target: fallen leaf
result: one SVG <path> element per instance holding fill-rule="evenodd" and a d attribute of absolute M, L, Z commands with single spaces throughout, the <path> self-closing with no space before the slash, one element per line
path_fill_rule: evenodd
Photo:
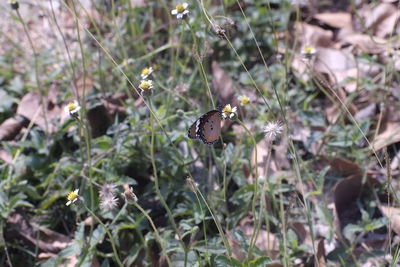
<path fill-rule="evenodd" d="M 362 169 L 355 163 L 349 160 L 343 158 L 337 157 L 336 157 L 331 160 L 330 164 L 332 168 L 332 170 L 334 170 L 344 176 L 358 175 L 361 176 L 362 174 Z"/>
<path fill-rule="evenodd" d="M 392 32 L 394 27 L 395 21 L 392 23 L 385 21 L 397 12 L 397 7 L 394 5 L 387 3 L 382 3 L 378 5 L 373 7 L 370 14 L 369 15 L 365 17 L 365 27 L 366 27 L 373 31 L 374 35 L 381 35 L 381 37 L 383 37 Z M 380 34 L 379 31 L 383 31 Z M 384 28 L 387 27 L 389 28 Z"/>
<path fill-rule="evenodd" d="M 76 97 L 77 95 L 80 100 L 83 97 L 81 96 L 87 95 L 91 92 L 94 87 L 94 82 L 92 78 L 86 75 L 81 74 L 78 77 L 75 81 L 75 87 L 73 87 Z"/>
<path fill-rule="evenodd" d="M 386 50 L 387 46 L 388 48 L 387 41 L 383 39 L 376 36 L 372 36 L 364 34 L 357 33 L 353 33 L 345 36 L 339 36 L 339 43 L 337 43 L 341 46 L 337 48 L 346 47 L 350 45 L 351 45 L 355 48 L 361 52 L 376 54 L 382 53 Z"/>
<path fill-rule="evenodd" d="M 341 71 L 345 71 L 349 69 L 355 68 L 355 60 L 353 55 L 349 51 L 343 50 L 339 50 L 328 48 L 318 48 L 316 55 L 316 59 L 314 67 L 317 72 L 331 74 L 331 72 L 338 70 Z"/>
<path fill-rule="evenodd" d="M 380 204 L 379 208 L 383 215 L 387 217 L 388 218 L 390 222 L 391 228 L 396 234 L 400 236 L 400 208 L 397 208 L 381 205 Z"/>
<path fill-rule="evenodd" d="M 271 176 L 272 172 L 270 164 L 271 160 L 270 154 L 272 149 L 272 144 L 264 139 L 261 140 L 261 141 L 256 144 L 256 148 L 253 148 L 253 150 L 251 160 L 251 168 L 253 171 L 256 167 L 258 172 L 258 177 L 264 177 L 267 173 Z M 254 178 L 256 173 L 255 174 L 255 170 L 251 177 Z"/>
<path fill-rule="evenodd" d="M 90 125 L 92 137 L 96 138 L 105 134 L 106 134 L 108 127 L 111 125 L 112 121 L 110 116 L 107 110 L 104 106 L 105 105 L 99 104 L 101 105 L 97 105 L 89 110 L 88 109 L 87 116 Z"/>
<path fill-rule="evenodd" d="M 7 140 L 13 140 L 16 135 L 20 132 L 22 128 L 28 125 L 28 121 L 23 117 L 22 116 L 18 116 L 14 118 L 10 118 L 4 121 L 3 122 L 0 126 L 0 140 L 4 141 Z"/>
<path fill-rule="evenodd" d="M 1 160 L 8 164 L 12 164 L 13 157 L 12 156 L 9 152 L 4 150 L 0 150 L 0 160 Z"/>
<path fill-rule="evenodd" d="M 294 26 L 295 31 L 295 35 L 298 39 L 302 45 L 311 45 L 317 47 L 329 47 L 332 43 L 333 36 L 333 32 L 328 30 L 325 30 L 317 26 L 312 25 L 302 22 L 296 22 Z"/>
<path fill-rule="evenodd" d="M 262 229 L 260 229 L 258 233 L 256 242 L 255 243 L 255 247 L 262 251 L 267 255 L 273 259 L 276 259 L 279 254 L 279 239 L 273 234 Z M 234 236 L 231 232 L 227 232 L 228 241 L 233 250 L 234 257 L 242 261 L 246 258 L 247 255 L 243 249 L 240 243 Z M 250 240 L 254 231 L 254 227 L 248 224 L 237 227 L 239 228 L 236 229 L 240 229 L 248 240 Z"/>
<path fill-rule="evenodd" d="M 318 241 L 317 246 L 317 258 L 318 264 L 316 266 L 322 267 L 326 267 L 327 266 L 326 264 L 325 253 L 324 238 L 322 238 Z"/>
<path fill-rule="evenodd" d="M 349 25 L 351 25 L 352 21 L 351 15 L 350 13 L 342 12 L 332 13 L 328 12 L 326 13 L 321 13 L 314 15 L 314 18 L 330 26 L 337 28 L 341 28 L 346 27 Z"/>
<path fill-rule="evenodd" d="M 62 111 L 61 107 L 52 102 L 47 100 L 47 98 L 43 96 L 42 99 L 38 91 L 32 91 L 25 95 L 21 100 L 18 106 L 17 110 L 17 114 L 22 116 L 38 125 L 40 128 L 48 133 L 54 133 L 57 129 L 57 122 L 60 118 Z M 41 106 L 41 101 L 44 101 L 44 109 L 42 105 Z"/>
<path fill-rule="evenodd" d="M 217 61 L 213 61 L 212 64 L 213 83 L 213 87 L 212 89 L 214 94 L 218 96 L 221 103 L 226 104 L 230 103 L 232 105 L 236 105 L 236 104 L 232 102 L 234 98 L 235 91 L 234 90 L 234 85 L 233 81 L 225 71 L 225 70 L 221 68 Z"/>
<path fill-rule="evenodd" d="M 339 233 L 341 234 L 341 230 L 349 223 L 356 223 L 361 217 L 361 213 L 358 206 L 356 202 L 360 194 L 362 186 L 362 176 L 358 175 L 355 175 L 337 182 L 334 188 L 334 199 L 336 215 L 336 221 L 338 224 L 338 230 L 340 229 Z"/>
<path fill-rule="evenodd" d="M 378 134 L 372 143 L 374 150 L 379 150 L 392 144 L 396 143 L 400 141 L 400 122 L 387 122 L 385 129 L 385 130 Z"/>

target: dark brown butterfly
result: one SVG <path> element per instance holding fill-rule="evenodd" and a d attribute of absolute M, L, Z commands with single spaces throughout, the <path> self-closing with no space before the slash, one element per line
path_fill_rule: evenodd
<path fill-rule="evenodd" d="M 203 143 L 211 145 L 217 142 L 221 133 L 221 122 L 222 118 L 220 110 L 211 110 L 203 115 L 194 122 L 191 126 L 188 131 L 188 137 L 192 139 L 200 139 Z"/>

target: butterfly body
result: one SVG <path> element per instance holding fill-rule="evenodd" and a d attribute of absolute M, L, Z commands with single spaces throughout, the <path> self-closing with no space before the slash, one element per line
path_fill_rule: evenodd
<path fill-rule="evenodd" d="M 211 110 L 203 115 L 194 122 L 191 126 L 188 131 L 188 137 L 192 139 L 200 139 L 203 143 L 211 145 L 217 142 L 219 138 L 221 131 L 221 124 L 222 116 L 220 110 Z"/>

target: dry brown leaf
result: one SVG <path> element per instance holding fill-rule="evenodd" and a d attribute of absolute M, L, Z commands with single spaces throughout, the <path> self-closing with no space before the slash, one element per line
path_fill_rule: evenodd
<path fill-rule="evenodd" d="M 29 120 L 32 121 L 45 131 L 48 133 L 54 133 L 57 129 L 55 122 L 59 120 L 62 111 L 61 107 L 52 102 L 49 101 L 44 97 L 41 99 L 40 94 L 36 91 L 32 91 L 24 96 L 21 100 L 17 109 L 17 114 L 23 116 Z M 44 109 L 41 104 L 42 99 L 44 102 Z"/>
<path fill-rule="evenodd" d="M 83 95 L 88 95 L 92 90 L 94 86 L 94 82 L 92 78 L 88 76 L 81 75 L 76 79 L 75 83 L 76 87 L 74 87 L 75 93 L 75 95 L 78 95 L 78 97 L 80 100 Z"/>
<path fill-rule="evenodd" d="M 234 105 L 236 104 L 232 102 L 234 98 L 235 91 L 234 90 L 234 84 L 232 80 L 226 72 L 220 66 L 217 61 L 213 61 L 212 63 L 213 85 L 213 94 L 217 95 L 218 96 L 221 103 L 226 104 L 230 103 L 230 104 Z"/>
<path fill-rule="evenodd" d="M 251 161 L 251 170 L 255 170 L 256 167 L 258 172 L 258 177 L 264 177 L 267 173 L 270 175 L 273 173 L 271 169 L 271 166 L 267 166 L 270 165 L 267 160 L 271 161 L 269 154 L 272 148 L 270 147 L 273 145 L 264 139 L 263 140 L 262 140 L 256 145 L 256 149 L 254 149 L 253 149 Z M 252 177 L 255 177 L 255 171 L 252 175 Z M 267 167 L 269 167 L 269 171 L 267 171 Z M 257 150 L 257 158 L 256 155 L 256 151 Z"/>
<path fill-rule="evenodd" d="M 14 213 L 14 214 L 8 217 L 7 222 L 11 229 L 17 233 L 15 234 L 24 238 L 33 244 L 39 247 L 41 251 L 46 252 L 56 253 L 60 251 L 72 243 L 73 241 L 68 237 L 45 228 L 36 226 L 30 223 L 26 215 L 18 213 Z M 38 236 L 38 230 L 40 233 Z"/>
<path fill-rule="evenodd" d="M 317 72 L 329 74 L 334 71 L 338 70 L 343 71 L 356 67 L 355 62 L 354 56 L 349 52 L 345 50 L 339 50 L 328 48 L 318 48 L 316 55 L 317 55 L 314 67 Z"/>
<path fill-rule="evenodd" d="M 1 160 L 8 164 L 12 164 L 13 158 L 11 154 L 7 151 L 3 150 L 0 150 L 0 160 Z"/>
<path fill-rule="evenodd" d="M 365 18 L 365 26 L 370 29 L 375 33 L 378 34 L 380 29 L 384 31 L 385 32 L 381 35 L 385 36 L 387 33 L 387 31 L 392 31 L 394 25 L 390 25 L 387 23 L 383 23 L 385 20 L 395 13 L 396 13 L 397 9 L 396 6 L 388 3 L 382 3 L 372 8 L 371 13 L 367 16 Z M 393 26 L 388 29 L 384 29 L 379 26 Z"/>
<path fill-rule="evenodd" d="M 255 241 L 255 246 L 259 249 L 264 252 L 274 260 L 279 254 L 279 239 L 273 234 L 264 230 L 260 229 L 258 233 L 256 243 Z M 240 260 L 244 260 L 247 255 L 240 245 L 236 240 L 232 234 L 228 234 L 229 238 L 229 242 L 233 249 L 233 254 L 236 258 Z M 254 229 L 254 227 L 248 224 L 239 227 L 238 229 L 240 229 L 246 237 L 248 241 L 251 239 Z"/>
<path fill-rule="evenodd" d="M 330 163 L 332 169 L 341 174 L 344 176 L 357 175 L 362 175 L 362 170 L 358 165 L 353 162 L 343 158 L 337 157 L 335 157 Z"/>
<path fill-rule="evenodd" d="M 300 244 L 305 244 L 311 246 L 312 246 L 312 239 L 310 234 L 308 230 L 305 228 L 303 223 L 297 222 L 295 222 L 291 224 L 292 229 L 294 230 L 299 238 Z"/>
<path fill-rule="evenodd" d="M 298 39 L 302 45 L 311 45 L 317 47 L 329 47 L 332 43 L 333 35 L 332 31 L 325 30 L 317 26 L 315 26 L 302 22 L 296 22 L 295 25 L 295 35 Z"/>
<path fill-rule="evenodd" d="M 383 39 L 376 36 L 371 36 L 364 34 L 356 33 L 355 33 L 344 36 L 339 37 L 340 43 L 338 43 L 338 48 L 350 45 L 352 45 L 359 51 L 373 54 L 377 54 L 381 53 L 385 51 L 388 45 L 387 46 L 387 41 Z"/>
<path fill-rule="evenodd" d="M 334 199 L 336 214 L 336 221 L 338 224 L 338 230 L 344 228 L 347 224 L 356 222 L 360 219 L 361 215 L 358 207 L 356 201 L 361 191 L 362 185 L 362 176 L 358 175 L 355 175 L 337 182 L 334 188 Z M 341 231 L 337 232 L 341 234 Z"/>
<path fill-rule="evenodd" d="M 0 126 L 0 140 L 4 141 L 5 140 L 12 140 L 20 132 L 22 128 L 28 124 L 27 120 L 20 116 L 19 116 L 15 118 L 10 118 L 4 121 L 3 122 Z"/>
<path fill-rule="evenodd" d="M 400 236 L 400 208 L 388 207 L 389 206 L 380 205 L 379 208 L 383 215 L 387 217 L 389 217 L 388 218 L 390 222 L 391 228 L 396 234 Z"/>
<path fill-rule="evenodd" d="M 333 75 L 335 76 L 335 80 L 343 86 L 347 93 L 353 93 L 357 88 L 357 84 L 356 80 L 358 76 L 358 69 L 356 68 L 350 68 L 352 69 L 342 70 L 337 70 L 333 71 Z"/>
<path fill-rule="evenodd" d="M 378 134 L 374 140 L 372 144 L 374 150 L 379 150 L 385 147 L 398 142 L 400 141 L 400 122 L 387 122 L 385 130 Z"/>
<path fill-rule="evenodd" d="M 138 7 L 144 7 L 148 5 L 147 1 L 143 0 L 130 0 L 130 2 L 133 8 Z"/>
<path fill-rule="evenodd" d="M 333 13 L 327 12 L 329 13 L 322 13 L 314 15 L 314 19 L 315 18 L 324 23 L 330 26 L 337 28 L 342 28 L 351 25 L 352 21 L 351 15 L 350 13 L 342 12 Z"/>
<path fill-rule="evenodd" d="M 105 134 L 106 134 L 108 127 L 111 125 L 112 121 L 110 116 L 106 108 L 102 104 L 94 107 L 87 111 L 87 117 L 90 124 L 90 125 L 92 137 L 96 138 Z"/>
<path fill-rule="evenodd" d="M 317 258 L 318 262 L 317 266 L 322 267 L 326 267 L 325 253 L 324 238 L 322 238 L 318 241 L 317 246 Z"/>
<path fill-rule="evenodd" d="M 126 109 L 123 105 L 123 102 L 127 99 L 127 95 L 125 94 L 116 94 L 116 95 L 102 99 L 101 100 L 101 101 L 111 116 L 113 116 L 116 114 L 124 114 L 126 113 Z"/>

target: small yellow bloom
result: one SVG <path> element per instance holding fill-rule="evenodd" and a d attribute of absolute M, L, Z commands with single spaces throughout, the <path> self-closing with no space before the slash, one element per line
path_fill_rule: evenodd
<path fill-rule="evenodd" d="M 237 107 L 231 107 L 230 103 L 229 105 L 228 103 L 222 110 L 222 116 L 224 119 L 228 118 L 232 118 L 236 115 Z"/>
<path fill-rule="evenodd" d="M 153 88 L 153 84 L 152 80 L 142 80 L 139 86 L 139 87 L 142 91 L 143 92 L 148 91 Z"/>
<path fill-rule="evenodd" d="M 176 16 L 178 19 L 182 19 L 185 15 L 189 13 L 188 9 L 187 11 L 188 4 L 186 3 L 182 3 L 184 4 L 180 4 L 176 5 L 175 9 L 171 11 L 171 14 Z"/>
<path fill-rule="evenodd" d="M 129 63 L 127 59 L 124 59 L 121 64 L 123 67 L 127 67 Z"/>
<path fill-rule="evenodd" d="M 76 101 L 68 103 L 66 107 L 65 108 L 66 111 L 69 112 L 72 117 L 76 117 L 77 116 L 79 111 L 81 108 L 78 103 L 79 102 Z"/>
<path fill-rule="evenodd" d="M 239 96 L 238 99 L 240 103 L 241 106 L 247 105 L 250 101 L 250 100 L 247 96 L 243 95 L 244 96 Z"/>
<path fill-rule="evenodd" d="M 79 190 L 80 189 L 76 189 L 75 191 L 69 193 L 67 197 L 68 201 L 66 204 L 68 206 L 73 203 L 74 203 L 78 200 L 79 196 L 78 194 Z"/>
<path fill-rule="evenodd" d="M 316 53 L 316 48 L 312 46 L 308 45 L 307 45 L 303 47 L 301 52 L 305 57 L 310 58 Z"/>
<path fill-rule="evenodd" d="M 145 68 L 141 71 L 141 75 L 142 79 L 145 79 L 153 72 L 153 68 L 151 67 L 147 67 Z"/>

